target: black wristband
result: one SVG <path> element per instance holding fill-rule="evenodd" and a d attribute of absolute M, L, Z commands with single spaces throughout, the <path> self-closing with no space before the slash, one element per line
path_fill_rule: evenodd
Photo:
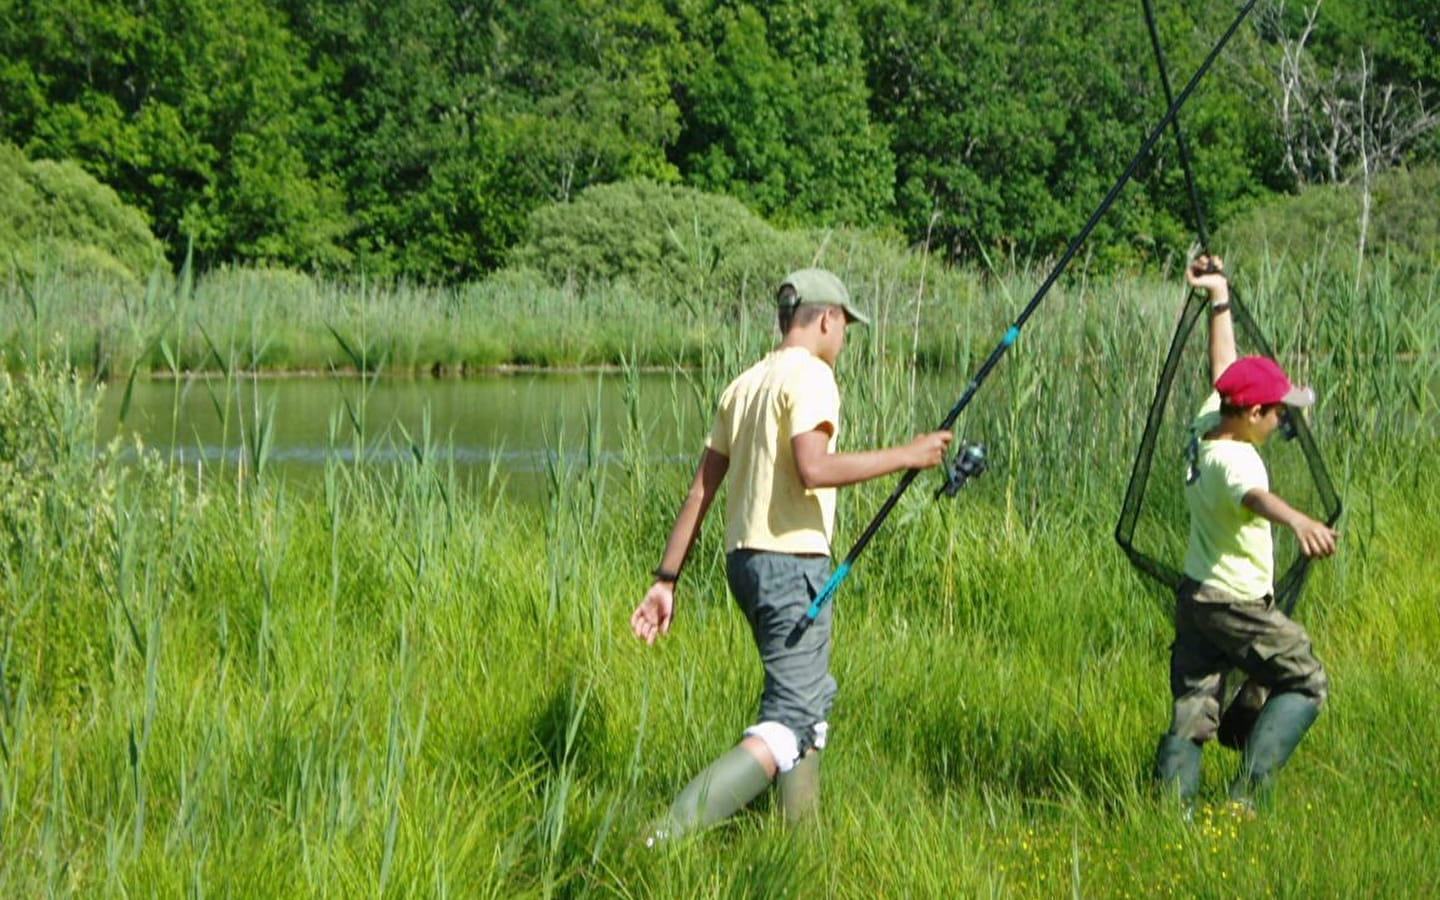
<path fill-rule="evenodd" d="M 1231 306 L 1230 302 L 1226 301 L 1221 303 L 1211 304 L 1210 309 L 1211 313 L 1218 313 L 1228 311 L 1230 310 Z"/>
<path fill-rule="evenodd" d="M 664 583 L 674 584 L 678 583 L 679 574 L 665 569 L 661 566 L 656 568 L 652 573 L 656 581 Z"/>

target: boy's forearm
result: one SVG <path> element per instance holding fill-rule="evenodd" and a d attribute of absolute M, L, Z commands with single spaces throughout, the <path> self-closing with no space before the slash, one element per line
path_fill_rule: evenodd
<path fill-rule="evenodd" d="M 1209 290 L 1210 306 L 1210 330 L 1209 353 L 1211 365 L 1211 382 L 1218 380 L 1220 376 L 1237 358 L 1234 334 L 1233 318 L 1230 311 L 1230 298 L 1227 284 L 1223 283 Z"/>
<path fill-rule="evenodd" d="M 855 484 L 904 470 L 928 468 L 943 463 L 945 451 L 953 437 L 952 432 L 945 430 L 916 435 L 909 443 L 875 450 L 846 453 L 830 453 L 828 449 L 828 431 L 817 429 L 791 438 L 795 462 L 802 485 L 807 489 L 834 488 Z"/>
<path fill-rule="evenodd" d="M 1328 556 L 1335 552 L 1339 533 L 1323 522 L 1317 521 L 1296 510 L 1278 496 L 1267 491 L 1256 489 L 1246 494 L 1243 501 L 1245 506 L 1271 522 L 1286 526 L 1293 530 L 1301 551 L 1307 557 L 1315 558 Z"/>
<path fill-rule="evenodd" d="M 807 489 L 842 487 L 860 483 L 907 469 L 904 447 L 890 447 L 875 450 L 844 453 L 827 453 L 817 456 L 807 467 L 801 478 Z"/>
<path fill-rule="evenodd" d="M 728 468 L 728 458 L 707 449 L 676 518 L 666 544 L 659 569 L 678 575 L 684 564 L 690 550 L 698 537 L 705 518 Z"/>
<path fill-rule="evenodd" d="M 1298 511 L 1276 494 L 1266 490 L 1255 489 L 1248 492 L 1243 499 L 1243 505 L 1258 515 L 1275 524 L 1292 528 L 1309 520 L 1309 517 Z"/>
<path fill-rule="evenodd" d="M 698 536 L 709 503 L 702 497 L 697 497 L 693 491 L 686 496 L 677 515 L 663 552 L 659 569 L 677 574 L 683 566 L 690 550 Z"/>
<path fill-rule="evenodd" d="M 1203 290 L 1207 293 L 1210 309 L 1209 353 L 1211 365 L 1211 382 L 1216 381 L 1236 358 L 1232 318 L 1230 314 L 1230 294 L 1228 282 L 1223 271 L 1223 262 L 1219 257 L 1208 253 L 1197 258 L 1186 270 L 1186 279 L 1191 288 Z"/>

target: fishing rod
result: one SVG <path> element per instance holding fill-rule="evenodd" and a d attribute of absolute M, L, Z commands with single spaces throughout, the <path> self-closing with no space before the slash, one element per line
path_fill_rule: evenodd
<path fill-rule="evenodd" d="M 1195 180 L 1188 147 L 1177 110 L 1172 122 L 1177 148 L 1195 219 L 1196 229 L 1202 255 L 1209 255 L 1209 236 L 1203 209 Z M 1174 106 L 1174 98 L 1168 68 L 1160 38 L 1151 0 L 1143 0 L 1147 28 L 1156 60 L 1162 87 L 1167 105 Z"/>
<path fill-rule="evenodd" d="M 950 429 L 1003 355 L 1018 338 L 1021 330 L 1102 217 L 1108 210 L 1203 77 L 1253 8 L 1257 0 L 1247 0 L 1234 20 L 1176 99 L 1172 101 L 1164 117 L 1151 132 L 1089 219 L 1071 242 L 1034 295 L 991 352 L 940 425 L 939 430 Z M 899 482 L 787 637 L 786 646 L 793 647 L 813 623 L 847 577 L 858 559 L 900 499 L 921 471 L 909 468 L 902 476 Z"/>

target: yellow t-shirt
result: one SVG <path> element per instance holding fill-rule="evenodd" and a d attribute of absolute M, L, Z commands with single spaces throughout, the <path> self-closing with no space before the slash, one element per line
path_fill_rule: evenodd
<path fill-rule="evenodd" d="M 829 553 L 837 493 L 834 488 L 805 489 L 800 480 L 791 442 L 793 436 L 830 425 L 829 450 L 834 451 L 840 427 L 840 399 L 832 368 L 805 348 L 794 347 L 776 350 L 736 378 L 723 393 L 707 447 L 730 458 L 725 540 L 725 550 L 750 549 L 790 553 Z"/>
<path fill-rule="evenodd" d="M 1254 444 L 1232 440 L 1206 440 L 1203 435 L 1220 423 L 1218 394 L 1212 393 L 1191 425 L 1192 438 L 1187 457 L 1185 496 L 1191 517 L 1185 571 L 1190 578 L 1247 601 L 1260 598 L 1273 591 L 1273 547 L 1270 522 L 1242 505 L 1244 495 L 1255 488 L 1269 491 L 1268 472 Z"/>

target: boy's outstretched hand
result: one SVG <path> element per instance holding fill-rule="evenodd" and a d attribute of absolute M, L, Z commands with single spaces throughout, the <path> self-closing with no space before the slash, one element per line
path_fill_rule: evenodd
<path fill-rule="evenodd" d="M 1324 523 L 1316 520 L 1296 510 L 1276 494 L 1264 489 L 1255 488 L 1247 492 L 1242 500 L 1244 506 L 1273 523 L 1290 528 L 1295 534 L 1302 552 L 1307 557 L 1314 558 L 1330 556 L 1335 552 L 1339 533 Z"/>
<path fill-rule="evenodd" d="M 633 613 L 630 622 L 632 630 L 637 638 L 645 641 L 647 645 L 653 645 L 658 636 L 667 634 L 673 617 L 674 599 L 674 586 L 663 582 L 654 582 Z"/>
<path fill-rule="evenodd" d="M 1300 520 L 1291 525 L 1303 553 L 1306 557 L 1315 558 L 1327 557 L 1334 554 L 1339 533 L 1324 523 L 1302 516 Z"/>
<path fill-rule="evenodd" d="M 937 466 L 943 462 L 945 453 L 953 438 L 953 434 L 949 429 L 916 435 L 905 447 L 905 452 L 909 461 L 908 468 L 921 469 Z"/>

